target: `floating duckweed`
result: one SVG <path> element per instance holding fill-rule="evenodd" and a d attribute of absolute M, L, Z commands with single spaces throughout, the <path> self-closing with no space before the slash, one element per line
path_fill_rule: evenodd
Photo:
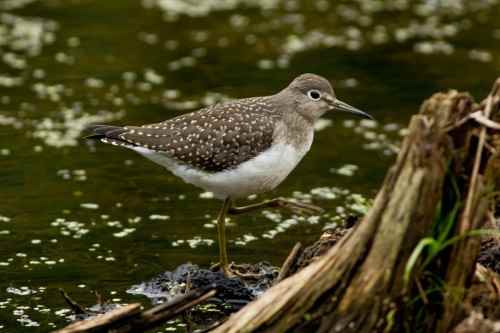
<path fill-rule="evenodd" d="M 0 215 L 0 222 L 11 222 L 11 218 L 10 218 L 6 216 Z"/>
<path fill-rule="evenodd" d="M 315 197 L 321 199 L 332 200 L 337 199 L 339 194 L 339 190 L 337 188 L 333 187 L 322 187 L 318 188 L 314 188 L 309 192 Z"/>
<path fill-rule="evenodd" d="M 71 313 L 71 311 L 72 310 L 64 308 L 66 309 L 64 309 L 58 310 L 54 312 L 55 315 L 63 317 L 63 316 L 67 316 L 65 315 Z M 81 288 L 85 288 L 85 285 L 80 285 L 77 287 Z M 83 287 L 80 287 L 81 286 Z"/>
<path fill-rule="evenodd" d="M 61 113 L 62 119 L 61 121 L 57 121 L 50 118 L 45 118 L 36 124 L 35 129 L 32 136 L 43 140 L 45 144 L 51 146 L 59 148 L 69 146 L 74 146 L 78 145 L 81 134 L 88 124 L 95 123 L 106 122 L 123 117 L 124 112 L 117 112 L 113 113 L 108 111 L 102 111 L 96 115 L 92 115 L 85 113 L 81 113 L 76 109 L 63 109 Z"/>
<path fill-rule="evenodd" d="M 113 236 L 117 238 L 122 238 L 127 236 L 132 233 L 136 231 L 136 228 L 126 228 L 119 232 L 113 233 Z"/>
<path fill-rule="evenodd" d="M 482 62 L 490 62 L 493 60 L 493 56 L 490 52 L 485 50 L 481 50 L 473 49 L 474 50 L 470 50 L 468 55 L 470 59 Z"/>
<path fill-rule="evenodd" d="M 299 223 L 298 219 L 294 218 L 290 218 L 279 222 L 276 227 L 262 234 L 262 238 L 272 239 L 277 235 L 286 231 L 293 226 L 297 225 Z"/>
<path fill-rule="evenodd" d="M 237 245 L 244 246 L 253 241 L 258 240 L 258 237 L 255 236 L 251 234 L 246 234 L 241 237 L 238 238 L 233 242 Z"/>
<path fill-rule="evenodd" d="M 164 91 L 163 96 L 164 98 L 169 99 L 175 99 L 179 97 L 180 96 L 180 92 L 178 90 L 172 89 L 168 89 Z"/>
<path fill-rule="evenodd" d="M 70 65 L 74 63 L 74 61 L 75 61 L 73 57 L 68 55 L 67 54 L 62 52 L 58 52 L 57 54 L 56 52 L 55 58 L 56 62 L 57 62 Z"/>
<path fill-rule="evenodd" d="M 320 220 L 320 216 L 310 216 L 307 218 L 307 222 L 310 224 L 318 224 Z"/>
<path fill-rule="evenodd" d="M 218 93 L 212 92 L 208 92 L 203 96 L 201 98 L 201 104 L 205 106 L 207 106 L 215 104 L 221 102 L 226 101 L 230 99 L 228 96 Z"/>
<path fill-rule="evenodd" d="M 395 123 L 388 123 L 383 126 L 383 130 L 388 132 L 397 131 L 402 127 L 399 124 Z"/>
<path fill-rule="evenodd" d="M 152 220 L 169 220 L 170 218 L 171 217 L 167 215 L 153 214 L 149 216 L 149 219 Z"/>
<path fill-rule="evenodd" d="M 123 226 L 121 222 L 119 221 L 108 221 L 106 224 L 107 226 L 112 227 L 122 228 Z"/>
<path fill-rule="evenodd" d="M 76 181 L 86 181 L 87 179 L 86 171 L 82 169 L 71 170 L 65 169 L 61 169 L 57 171 L 57 175 L 63 179 L 68 180 L 72 179 Z"/>
<path fill-rule="evenodd" d="M 85 85 L 90 88 L 99 89 L 104 87 L 104 81 L 100 79 L 96 78 L 87 78 L 85 81 Z"/>
<path fill-rule="evenodd" d="M 315 10 L 331 18 L 333 22 L 340 22 L 329 29 L 323 25 L 317 26 L 302 14 L 290 15 L 279 15 L 268 23 L 259 25 L 259 31 L 274 32 L 276 25 L 287 26 L 292 33 L 283 37 L 275 37 L 274 43 L 280 54 L 276 59 L 287 59 L 281 65 L 286 67 L 291 56 L 314 48 L 327 47 L 338 47 L 350 50 L 358 50 L 371 43 L 377 45 L 392 43 L 412 43 L 416 52 L 427 54 L 433 53 L 452 54 L 454 50 L 452 40 L 459 34 L 469 29 L 471 25 L 467 14 L 478 16 L 484 11 L 496 5 L 497 1 L 475 3 L 474 5 L 466 4 L 463 0 L 454 2 L 428 1 L 419 1 L 415 2 L 401 1 L 368 2 L 364 1 L 334 4 L 324 1 L 315 1 Z M 145 8 L 161 8 L 167 20 L 176 20 L 183 15 L 194 17 L 205 17 L 214 11 L 227 11 L 241 6 L 257 8 L 262 15 L 267 15 L 269 10 L 279 8 L 287 12 L 300 12 L 308 6 L 306 1 L 251 0 L 226 0 L 222 1 L 204 0 L 193 3 L 177 0 L 143 0 Z M 228 25 L 237 31 L 249 26 L 249 18 L 240 14 L 234 14 L 229 17 Z M 274 68 L 280 61 L 271 59 L 264 59 L 259 62 L 259 68 L 266 69 Z M 410 14 L 410 18 L 388 23 L 385 18 L 389 14 L 394 15 L 399 13 Z M 223 47 L 233 40 L 225 37 L 219 37 L 219 45 Z M 255 44 L 255 36 L 251 33 L 244 36 L 247 43 Z M 304 26 L 310 26 L 308 31 Z"/>
<path fill-rule="evenodd" d="M 153 84 L 158 85 L 162 84 L 164 82 L 164 78 L 155 71 L 156 70 L 150 69 L 146 69 L 144 75 L 144 79 L 148 82 Z"/>
<path fill-rule="evenodd" d="M 262 215 L 268 219 L 274 222 L 280 222 L 282 219 L 282 215 L 278 212 L 271 211 L 267 210 L 263 210 L 262 213 Z"/>
<path fill-rule="evenodd" d="M 172 247 L 176 247 L 183 244 L 187 243 L 190 247 L 194 249 L 201 245 L 211 246 L 216 242 L 212 239 L 205 239 L 199 236 L 196 236 L 191 239 L 183 240 L 177 240 L 172 242 L 171 245 Z"/>
<path fill-rule="evenodd" d="M 131 224 L 137 224 L 141 222 L 142 221 L 142 217 L 138 216 L 134 216 L 136 217 L 131 217 L 127 219 L 128 223 Z"/>
<path fill-rule="evenodd" d="M 211 192 L 207 192 L 209 191 L 201 193 L 200 192 L 199 198 L 204 199 L 210 199 L 214 198 L 214 194 Z"/>
<path fill-rule="evenodd" d="M 3 0 L 0 4 L 0 9 L 6 11 L 21 8 L 31 3 L 38 1 L 39 0 Z"/>
<path fill-rule="evenodd" d="M 76 47 L 80 46 L 80 41 L 79 37 L 74 36 L 69 38 L 68 37 L 67 44 L 70 47 Z"/>
<path fill-rule="evenodd" d="M 172 247 L 176 247 L 185 243 L 185 241 L 181 239 L 181 240 L 172 241 L 171 244 Z"/>
<path fill-rule="evenodd" d="M 423 42 L 418 42 L 414 44 L 414 51 L 418 53 L 427 54 L 442 54 L 449 55 L 453 54 L 454 50 L 454 46 L 450 43 L 443 41 L 421 41 Z"/>
<path fill-rule="evenodd" d="M 99 205 L 95 203 L 81 203 L 80 206 L 82 208 L 88 209 L 95 210 L 99 208 Z"/>
<path fill-rule="evenodd" d="M 14 77 L 5 75 L 1 74 L 3 75 L 0 75 L 0 86 L 2 86 L 8 88 L 9 88 L 22 85 L 23 83 L 23 79 L 20 77 Z"/>
<path fill-rule="evenodd" d="M 35 294 L 37 293 L 37 291 L 26 286 L 22 286 L 18 288 L 14 287 L 10 286 L 12 287 L 7 287 L 6 290 L 7 293 L 13 294 L 21 296 L 25 296 Z"/>
<path fill-rule="evenodd" d="M 199 58 L 203 57 L 207 55 L 207 49 L 205 48 L 200 47 L 198 48 L 194 48 L 191 53 L 193 57 Z"/>
<path fill-rule="evenodd" d="M 11 117 L 5 116 L 0 114 L 0 125 L 7 126 L 11 126 L 17 129 L 18 129 L 23 127 L 23 123 L 17 119 L 13 117 Z"/>
<path fill-rule="evenodd" d="M 122 75 L 123 80 L 128 82 L 135 81 L 137 78 L 137 74 L 133 72 L 124 72 Z"/>
<path fill-rule="evenodd" d="M 351 210 L 360 215 L 365 215 L 368 211 L 371 206 L 372 202 L 360 194 L 353 194 L 355 193 L 351 194 L 347 197 L 347 201 L 349 202 L 348 207 Z"/>
<path fill-rule="evenodd" d="M 275 66 L 273 61 L 269 59 L 261 59 L 263 60 L 259 60 L 257 64 L 258 68 L 266 70 L 273 69 L 274 67 Z"/>
<path fill-rule="evenodd" d="M 337 169 L 332 168 L 330 171 L 339 175 L 347 176 L 350 177 L 354 175 L 355 173 L 359 168 L 357 165 L 350 164 L 346 164 Z"/>
<path fill-rule="evenodd" d="M 378 125 L 378 123 L 374 120 L 368 119 L 364 119 L 359 122 L 360 126 L 366 128 L 370 128 L 372 129 L 377 127 Z"/>
<path fill-rule="evenodd" d="M 146 43 L 146 44 L 153 45 L 158 43 L 158 37 L 157 35 L 153 33 L 141 32 L 138 36 L 139 40 L 140 40 Z"/>
<path fill-rule="evenodd" d="M 60 229 L 60 233 L 64 236 L 68 236 L 77 239 L 81 237 L 89 232 L 89 229 L 84 228 L 86 224 L 75 221 L 69 221 L 63 218 L 57 218 L 55 221 L 51 222 L 50 226 L 59 227 Z"/>
<path fill-rule="evenodd" d="M 234 9 L 239 6 L 243 6 L 259 8 L 265 10 L 269 10 L 277 7 L 280 2 L 279 0 L 203 0 L 192 3 L 180 0 L 143 0 L 143 5 L 147 8 L 157 7 L 164 11 L 166 20 L 176 20 L 180 15 L 184 15 L 192 17 L 204 17 L 215 11 L 225 11 Z"/>
<path fill-rule="evenodd" d="M 314 126 L 314 130 L 318 132 L 319 131 L 321 131 L 333 125 L 333 120 L 320 118 L 320 119 L 315 122 Z"/>
<path fill-rule="evenodd" d="M 49 100 L 53 102 L 57 102 L 61 100 L 65 90 L 65 87 L 61 84 L 48 85 L 44 83 L 40 82 L 36 83 L 31 87 L 36 94 L 39 99 L 45 100 Z"/>
<path fill-rule="evenodd" d="M 179 46 L 179 42 L 175 40 L 168 40 L 164 43 L 164 47 L 168 50 L 175 50 Z"/>
<path fill-rule="evenodd" d="M 398 134 L 402 137 L 407 136 L 409 132 L 408 128 L 403 128 L 399 130 Z"/>
<path fill-rule="evenodd" d="M 343 121 L 343 126 L 346 128 L 353 128 L 355 126 L 356 122 L 354 120 L 350 119 Z"/>

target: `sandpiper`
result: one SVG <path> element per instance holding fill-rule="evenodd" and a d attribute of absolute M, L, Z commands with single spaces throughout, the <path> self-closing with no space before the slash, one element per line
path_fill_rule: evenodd
<path fill-rule="evenodd" d="M 328 80 L 320 76 L 312 74 L 302 74 L 296 78 L 284 89 L 273 95 L 241 99 L 217 104 L 158 123 L 139 126 L 126 126 L 94 125 L 89 128 L 93 133 L 88 138 L 131 149 L 169 170 L 186 182 L 213 193 L 216 198 L 223 200 L 223 205 L 218 215 L 217 223 L 220 264 L 223 273 L 227 276 L 232 274 L 228 262 L 225 233 L 225 214 L 238 214 L 266 207 L 286 208 L 294 212 L 316 213 L 320 211 L 319 207 L 278 198 L 247 206 L 237 207 L 233 205 L 233 200 L 273 190 L 285 179 L 309 150 L 313 141 L 315 121 L 328 111 L 344 111 L 367 118 L 372 118 L 368 114 L 345 103 L 336 98 L 334 91 Z"/>

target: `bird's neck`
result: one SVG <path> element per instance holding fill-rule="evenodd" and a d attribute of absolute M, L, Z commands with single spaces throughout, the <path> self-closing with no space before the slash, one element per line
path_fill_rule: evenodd
<path fill-rule="evenodd" d="M 298 149 L 301 149 L 306 146 L 309 147 L 312 142 L 314 134 L 314 124 L 300 115 L 294 112 L 288 112 L 283 115 L 281 124 L 278 128 L 275 134 L 275 140 L 282 142 L 292 145 Z"/>

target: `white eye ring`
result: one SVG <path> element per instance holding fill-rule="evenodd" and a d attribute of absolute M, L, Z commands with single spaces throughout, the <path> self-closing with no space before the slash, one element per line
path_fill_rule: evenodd
<path fill-rule="evenodd" d="M 311 100 L 316 101 L 320 100 L 321 99 L 321 95 L 320 91 L 316 90 L 317 89 L 312 89 L 307 92 L 307 95 Z"/>

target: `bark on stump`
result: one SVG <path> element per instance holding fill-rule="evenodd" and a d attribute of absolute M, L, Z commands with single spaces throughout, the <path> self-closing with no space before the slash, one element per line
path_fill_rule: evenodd
<path fill-rule="evenodd" d="M 462 203 L 450 236 L 463 235 L 482 226 L 494 190 L 499 188 L 497 178 L 500 173 L 500 165 L 497 151 L 500 147 L 500 126 L 495 122 L 500 120 L 500 78 L 488 98 L 479 105 L 467 94 L 454 91 L 436 94 L 424 103 L 419 113 L 411 119 L 408 134 L 403 143 L 396 162 L 389 171 L 369 213 L 356 227 L 321 258 L 292 276 L 275 285 L 256 300 L 231 316 L 228 321 L 213 331 L 218 333 L 259 331 L 268 332 L 303 331 L 332 332 L 356 332 L 395 331 L 403 328 L 401 324 L 413 321 L 405 306 L 413 295 L 423 292 L 415 275 L 408 281 L 404 281 L 404 272 L 410 256 L 421 239 L 432 234 L 437 211 L 451 211 L 455 204 Z M 445 288 L 441 291 L 442 301 L 434 314 L 423 317 L 423 325 L 432 331 L 447 332 L 456 323 L 461 299 L 472 275 L 479 246 L 478 237 L 464 237 L 449 251 L 442 254 L 434 267 L 435 273 L 445 281 Z M 456 184 L 458 194 L 451 190 L 452 184 Z M 415 272 L 421 263 L 417 262 Z"/>

